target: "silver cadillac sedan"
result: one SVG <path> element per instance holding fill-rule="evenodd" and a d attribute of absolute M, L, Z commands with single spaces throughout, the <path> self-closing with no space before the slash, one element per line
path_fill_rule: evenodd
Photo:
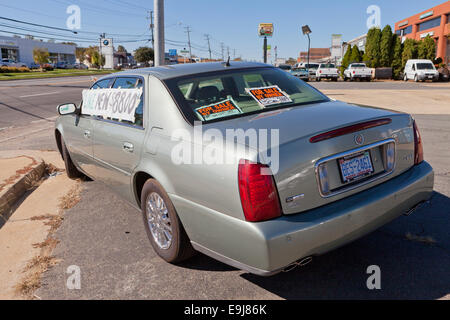
<path fill-rule="evenodd" d="M 433 190 L 434 174 L 430 165 L 423 160 L 422 141 L 416 123 L 410 115 L 378 108 L 348 104 L 330 99 L 304 82 L 278 68 L 259 63 L 225 62 L 175 65 L 126 71 L 109 75 L 95 82 L 91 88 L 83 91 L 82 102 L 78 105 L 71 103 L 58 106 L 59 117 L 56 122 L 55 137 L 69 177 L 76 178 L 84 175 L 104 183 L 142 212 L 143 220 L 148 237 L 156 253 L 167 262 L 178 263 L 190 257 L 198 251 L 237 268 L 259 275 L 267 276 L 309 262 L 312 258 L 364 236 L 402 214 L 409 214 L 429 198 Z"/>

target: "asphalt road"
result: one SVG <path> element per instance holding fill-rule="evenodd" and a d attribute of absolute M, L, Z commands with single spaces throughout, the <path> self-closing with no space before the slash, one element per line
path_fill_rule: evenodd
<path fill-rule="evenodd" d="M 436 191 L 430 203 L 409 217 L 403 216 L 369 235 L 346 246 L 317 258 L 310 265 L 268 278 L 262 278 L 240 271 L 200 254 L 179 266 L 167 264 L 154 254 L 146 236 L 140 213 L 123 201 L 100 182 L 92 181 L 83 183 L 82 200 L 73 208 L 66 212 L 64 222 L 56 235 L 60 242 L 54 253 L 62 262 L 44 274 L 43 285 L 35 294 L 44 299 L 285 299 L 427 299 L 450 298 L 450 232 L 450 166 L 450 115 L 415 115 L 423 136 L 426 160 L 432 164 L 436 172 Z M 31 80 L 0 83 L 0 129 L 0 145 L 0 149 L 56 149 L 52 129 L 56 104 L 79 101 L 82 89 L 88 87 L 92 80 L 86 78 Z M 426 88 L 435 84 L 397 83 L 313 83 L 319 89 L 383 88 L 387 86 L 391 89 Z M 367 275 L 366 270 L 369 265 L 378 265 L 381 270 L 381 290 L 368 290 L 366 286 Z M 81 290 L 70 290 L 66 288 L 67 268 L 71 265 L 78 265 L 81 271 Z M 430 244 L 406 238 L 407 233 L 417 236 L 430 236 L 437 242 Z"/>

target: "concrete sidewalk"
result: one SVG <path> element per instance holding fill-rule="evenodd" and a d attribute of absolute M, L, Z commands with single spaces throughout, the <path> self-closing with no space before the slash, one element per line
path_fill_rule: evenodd
<path fill-rule="evenodd" d="M 59 242 L 50 235 L 59 227 L 63 219 L 61 215 L 66 203 L 72 201 L 68 198 L 78 197 L 75 191 L 79 189 L 79 182 L 70 179 L 63 173 L 42 179 L 43 176 L 49 169 L 54 172 L 63 171 L 64 165 L 58 152 L 22 151 L 0 151 L 0 186 L 4 189 L 1 194 L 17 192 L 18 202 L 10 205 L 10 219 L 5 219 L 0 229 L 0 299 L 14 299 L 33 298 L 33 291 L 39 287 L 41 274 L 56 261 L 51 256 L 53 248 Z M 38 182 L 38 187 L 19 196 L 18 184 L 31 174 L 32 182 L 28 180 L 28 185 Z"/>

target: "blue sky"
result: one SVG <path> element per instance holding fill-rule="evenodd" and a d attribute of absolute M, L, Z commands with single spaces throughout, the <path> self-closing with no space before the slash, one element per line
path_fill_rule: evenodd
<path fill-rule="evenodd" d="M 392 28 L 395 22 L 444 2 L 444 0 L 383 0 L 379 1 L 369 0 L 347 0 L 343 1 L 323 0 L 318 1 L 270 0 L 192 0 L 188 1 L 174 0 L 165 0 L 165 11 L 166 38 L 179 46 L 166 44 L 166 51 L 171 48 L 182 48 L 187 40 L 185 26 L 191 27 L 191 41 L 195 46 L 193 53 L 200 56 L 207 56 L 205 34 L 210 34 L 212 48 L 217 55 L 221 52 L 221 42 L 230 49 L 230 56 L 236 50 L 237 55 L 249 60 L 262 60 L 262 40 L 257 35 L 257 25 L 261 22 L 274 22 L 274 36 L 268 42 L 272 47 L 277 46 L 279 58 L 297 57 L 299 52 L 307 49 L 307 39 L 301 34 L 300 27 L 307 23 L 312 30 L 311 39 L 311 47 L 331 47 L 331 34 L 342 34 L 344 40 L 349 40 L 367 32 L 366 22 L 369 17 L 365 10 L 371 5 L 378 5 L 381 10 L 381 25 L 391 24 Z M 153 0 L 77 0 L 15 0 L 0 0 L 0 16 L 35 23 L 65 28 L 68 15 L 65 11 L 70 4 L 77 4 L 81 10 L 81 32 L 75 36 L 63 31 L 57 31 L 18 24 L 0 19 L 0 30 L 13 31 L 4 25 L 13 25 L 63 35 L 54 38 L 67 38 L 76 37 L 91 40 L 98 38 L 97 33 L 105 32 L 114 34 L 115 44 L 123 44 L 129 52 L 142 45 L 152 45 L 146 41 L 121 43 L 120 40 L 133 40 L 149 38 L 149 23 L 147 10 L 153 10 Z M 85 46 L 97 43 L 78 42 Z M 16 30 L 17 32 L 34 34 L 33 32 Z"/>

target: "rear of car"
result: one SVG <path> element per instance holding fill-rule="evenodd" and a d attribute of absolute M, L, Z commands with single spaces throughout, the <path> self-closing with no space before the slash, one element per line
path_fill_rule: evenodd
<path fill-rule="evenodd" d="M 201 121 L 205 130 L 214 129 L 226 136 L 227 130 L 236 129 L 248 132 L 252 130 L 278 130 L 279 138 L 276 144 L 255 149 L 245 140 L 237 144 L 238 149 L 244 147 L 251 152 L 243 158 L 238 151 L 232 154 L 239 159 L 234 165 L 204 166 L 197 171 L 193 165 L 188 170 L 196 182 L 194 193 L 192 185 L 184 191 L 180 186 L 173 201 L 194 248 L 223 262 L 259 275 L 271 275 L 303 259 L 322 254 L 356 239 L 376 229 L 404 213 L 408 213 L 430 197 L 433 189 L 434 175 L 431 166 L 423 160 L 422 140 L 414 120 L 407 114 L 331 101 L 312 87 L 273 68 L 257 68 L 253 69 L 233 70 L 169 79 L 165 81 L 187 121 Z M 264 91 L 268 88 L 280 98 L 273 100 L 264 100 Z M 267 160 L 269 155 L 279 154 L 279 160 L 276 164 Z M 257 98 L 251 95 L 255 91 L 261 91 Z M 208 195 L 207 202 L 200 195 Z"/>
<path fill-rule="evenodd" d="M 296 77 L 297 77 L 302 80 L 307 81 L 309 80 L 309 76 L 308 71 L 306 68 L 300 67 L 295 67 L 291 70 L 291 74 Z"/>
<path fill-rule="evenodd" d="M 329 63 L 325 64 L 320 64 L 319 67 L 316 72 L 316 81 L 320 81 L 323 79 L 331 79 L 329 80 L 337 81 L 339 76 L 338 70 L 335 65 L 336 64 Z"/>
<path fill-rule="evenodd" d="M 316 72 L 319 67 L 319 64 L 317 63 L 306 63 L 303 65 L 308 71 L 310 80 L 311 78 L 316 78 Z"/>
<path fill-rule="evenodd" d="M 348 68 L 344 71 L 344 80 L 351 80 L 358 79 L 363 80 L 370 81 L 372 77 L 372 70 L 369 68 L 363 63 L 353 63 L 355 64 L 350 64 Z"/>

